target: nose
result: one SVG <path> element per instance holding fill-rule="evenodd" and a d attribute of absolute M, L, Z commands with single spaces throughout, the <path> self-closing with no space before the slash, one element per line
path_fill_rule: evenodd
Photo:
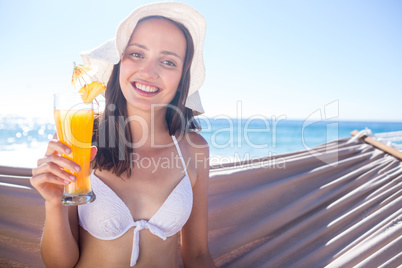
<path fill-rule="evenodd" d="M 140 70 L 140 74 L 143 79 L 150 80 L 158 78 L 159 75 L 158 70 L 158 65 L 156 61 L 150 61 L 150 60 L 143 63 Z"/>

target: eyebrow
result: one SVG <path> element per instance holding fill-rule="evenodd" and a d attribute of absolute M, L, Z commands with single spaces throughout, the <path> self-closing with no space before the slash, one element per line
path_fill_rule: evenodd
<path fill-rule="evenodd" d="M 175 56 L 176 57 L 180 59 L 181 60 L 183 59 L 176 53 L 168 51 L 163 51 L 160 53 L 167 55 Z M 128 44 L 128 46 L 135 46 L 143 49 L 149 51 L 149 49 L 144 45 L 136 43 L 130 43 L 132 44 Z"/>

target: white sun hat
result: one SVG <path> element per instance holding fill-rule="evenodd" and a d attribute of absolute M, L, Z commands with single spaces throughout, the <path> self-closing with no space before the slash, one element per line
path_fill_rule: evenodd
<path fill-rule="evenodd" d="M 184 106 L 193 110 L 196 114 L 200 114 L 204 112 L 198 90 L 203 84 L 205 77 L 205 70 L 202 53 L 206 27 L 206 23 L 204 17 L 194 9 L 186 4 L 174 2 L 159 2 L 138 7 L 126 18 L 120 23 L 117 29 L 115 38 L 109 40 L 97 47 L 91 50 L 81 52 L 81 56 L 84 64 L 92 66 L 97 70 L 93 77 L 106 85 L 110 77 L 114 65 L 120 62 L 121 59 L 132 34 L 139 20 L 146 17 L 153 16 L 162 16 L 183 24 L 189 31 L 193 40 L 194 46 L 194 54 L 190 70 L 190 85 L 187 99 Z"/>

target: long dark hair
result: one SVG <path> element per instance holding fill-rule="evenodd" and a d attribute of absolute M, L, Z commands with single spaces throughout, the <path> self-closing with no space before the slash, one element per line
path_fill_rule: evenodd
<path fill-rule="evenodd" d="M 129 125 L 126 121 L 128 117 L 126 106 L 126 101 L 122 93 L 119 81 L 120 62 L 114 66 L 108 83 L 105 98 L 106 98 L 105 109 L 103 113 L 97 117 L 95 121 L 93 141 L 98 148 L 98 152 L 92 163 L 94 168 L 100 170 L 105 169 L 119 176 L 126 171 L 130 177 L 131 172 L 132 162 L 130 155 L 132 152 L 132 137 Z M 194 47 L 193 40 L 187 28 L 182 24 L 161 16 L 152 16 L 141 19 L 138 23 L 151 18 L 165 19 L 172 22 L 182 30 L 186 40 L 186 54 L 181 77 L 175 97 L 173 99 L 167 107 L 166 116 L 166 120 L 170 136 L 186 132 L 199 130 L 201 129 L 198 123 L 194 118 L 193 111 L 185 106 L 185 100 L 187 99 L 190 83 L 190 69 L 194 51 Z"/>

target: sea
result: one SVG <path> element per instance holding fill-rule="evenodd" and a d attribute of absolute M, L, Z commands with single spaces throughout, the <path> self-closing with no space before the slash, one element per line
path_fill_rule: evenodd
<path fill-rule="evenodd" d="M 209 144 L 210 150 L 211 162 L 218 164 L 235 161 L 250 160 L 262 157 L 279 155 L 292 152 L 308 150 L 317 146 L 337 139 L 350 138 L 352 131 L 370 131 L 375 134 L 402 131 L 402 122 L 381 122 L 322 120 L 313 121 L 295 120 L 279 117 L 265 118 L 261 117 L 239 118 L 222 117 L 214 118 L 199 118 L 198 121 L 203 129 L 199 132 Z M 44 155 L 48 142 L 53 136 L 55 132 L 54 123 L 48 119 L 34 118 L 19 116 L 0 116 L 0 166 L 29 167 L 35 167 L 38 159 Z"/>

